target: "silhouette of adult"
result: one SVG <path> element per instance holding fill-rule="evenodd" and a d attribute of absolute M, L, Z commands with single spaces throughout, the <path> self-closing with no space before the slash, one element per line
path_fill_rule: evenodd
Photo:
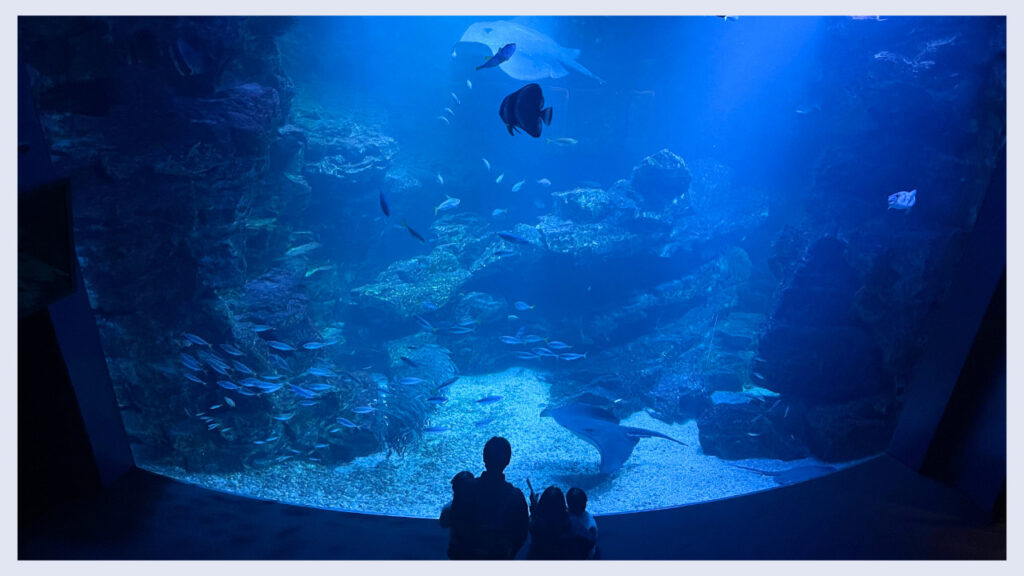
<path fill-rule="evenodd" d="M 526 540 L 529 527 L 529 517 L 526 499 L 521 490 L 505 480 L 504 470 L 511 461 L 511 445 L 504 437 L 493 437 L 485 444 L 483 455 L 485 470 L 479 477 L 467 482 L 465 492 L 468 497 L 464 500 L 458 495 L 453 501 L 450 513 L 452 536 L 458 540 L 453 556 L 450 542 L 449 557 L 455 559 L 513 559 Z"/>
<path fill-rule="evenodd" d="M 555 486 L 549 486 L 544 491 L 537 502 L 531 508 L 531 512 L 529 529 L 531 538 L 531 542 L 527 559 L 565 559 L 569 557 L 568 542 L 570 523 L 565 500 L 562 490 Z"/>

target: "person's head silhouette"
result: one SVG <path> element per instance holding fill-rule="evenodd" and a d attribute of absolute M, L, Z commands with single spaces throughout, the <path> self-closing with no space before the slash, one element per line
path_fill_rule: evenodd
<path fill-rule="evenodd" d="M 584 491 L 577 487 L 573 487 L 565 494 L 565 498 L 569 512 L 578 515 L 583 513 L 586 509 L 587 501 L 587 497 Z"/>
<path fill-rule="evenodd" d="M 458 495 L 464 491 L 471 483 L 474 477 L 471 471 L 461 471 L 452 478 L 451 483 L 454 495 Z"/>
<path fill-rule="evenodd" d="M 511 446 L 507 439 L 500 437 L 492 437 L 485 445 L 483 453 L 483 458 L 486 470 L 490 472 L 502 473 L 511 460 Z"/>
<path fill-rule="evenodd" d="M 537 507 L 537 514 L 553 518 L 566 515 L 566 501 L 561 489 L 553 485 L 547 487 L 543 492 L 539 500 Z"/>

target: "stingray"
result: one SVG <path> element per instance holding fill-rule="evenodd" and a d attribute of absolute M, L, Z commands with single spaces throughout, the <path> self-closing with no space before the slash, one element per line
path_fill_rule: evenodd
<path fill-rule="evenodd" d="M 571 68 L 602 83 L 603 81 L 576 61 L 580 53 L 578 49 L 562 47 L 550 37 L 526 26 L 509 21 L 475 22 L 465 32 L 460 41 L 485 44 L 493 55 L 507 44 L 514 43 L 516 47 L 514 54 L 498 66 L 502 70 L 511 77 L 518 80 L 533 81 L 566 76 L 570 72 L 565 68 Z"/>
<path fill-rule="evenodd" d="M 685 443 L 655 431 L 619 425 L 619 419 L 607 410 L 596 406 L 576 402 L 559 408 L 546 408 L 540 415 L 553 417 L 556 422 L 587 442 L 597 447 L 601 455 L 600 474 L 610 474 L 618 470 L 630 456 L 640 439 L 655 437 L 667 439 L 685 446 Z"/>
<path fill-rule="evenodd" d="M 767 471 L 736 464 L 730 464 L 731 466 L 755 472 L 762 475 L 772 477 L 775 483 L 783 486 L 808 480 L 829 474 L 838 470 L 837 468 L 832 466 L 810 465 L 803 465 L 779 471 Z"/>

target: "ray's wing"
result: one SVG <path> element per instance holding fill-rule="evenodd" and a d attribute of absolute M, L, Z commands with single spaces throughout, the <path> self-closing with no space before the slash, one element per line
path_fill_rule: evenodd
<path fill-rule="evenodd" d="M 610 474 L 621 468 L 631 455 L 640 438 L 623 433 L 622 427 L 608 425 L 608 430 L 602 436 L 601 443 L 598 447 L 601 454 L 601 460 L 599 472 L 603 474 Z"/>

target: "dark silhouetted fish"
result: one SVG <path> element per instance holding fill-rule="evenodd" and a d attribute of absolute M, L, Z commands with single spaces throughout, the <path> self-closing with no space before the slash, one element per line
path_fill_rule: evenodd
<path fill-rule="evenodd" d="M 525 238 L 512 233 L 502 232 L 498 232 L 499 237 L 508 242 L 518 244 L 526 244 L 528 245 L 533 244 Z"/>
<path fill-rule="evenodd" d="M 520 129 L 535 138 L 540 138 L 542 130 L 542 125 L 550 125 L 552 116 L 551 108 L 544 109 L 544 101 L 541 88 L 538 84 L 532 83 L 505 97 L 499 109 L 499 114 L 511 136 L 515 135 L 515 129 Z"/>
<path fill-rule="evenodd" d="M 514 54 L 516 47 L 516 43 L 510 43 L 505 45 L 495 53 L 495 55 L 488 59 L 483 65 L 476 67 L 477 71 L 487 68 L 495 67 L 506 61 Z"/>
<path fill-rule="evenodd" d="M 419 367 L 417 363 L 407 357 L 401 355 L 400 359 L 405 363 L 411 367 L 415 368 Z"/>
<path fill-rule="evenodd" d="M 411 235 L 422 243 L 426 243 L 426 239 L 411 227 L 403 220 L 402 224 L 408 231 Z"/>
<path fill-rule="evenodd" d="M 381 209 L 386 218 L 390 216 L 390 210 L 384 194 L 383 189 L 379 194 L 379 201 Z"/>
<path fill-rule="evenodd" d="M 656 437 L 663 438 L 685 445 L 685 443 L 655 431 L 625 426 L 621 426 L 617 417 L 609 411 L 599 407 L 578 402 L 574 402 L 566 406 L 546 409 L 541 412 L 541 416 L 549 416 L 571 432 L 597 448 L 601 455 L 600 474 L 611 474 L 620 468 L 630 456 L 638 441 L 642 438 Z"/>

